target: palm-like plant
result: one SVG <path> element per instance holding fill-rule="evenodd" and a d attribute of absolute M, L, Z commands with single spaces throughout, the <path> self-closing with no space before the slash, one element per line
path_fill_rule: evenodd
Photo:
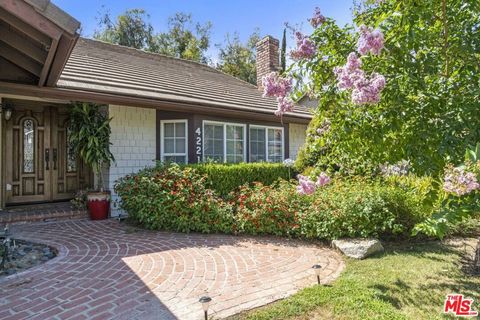
<path fill-rule="evenodd" d="M 104 184 L 101 172 L 102 167 L 108 166 L 115 161 L 113 154 L 110 151 L 110 136 L 111 132 L 110 123 L 112 119 L 108 118 L 107 114 L 101 111 L 99 105 L 82 102 L 78 102 L 73 104 L 71 111 L 69 125 L 70 132 L 69 139 L 69 144 L 74 150 L 85 162 L 88 166 L 92 168 L 95 174 L 98 178 L 98 183 L 97 190 L 104 191 Z"/>

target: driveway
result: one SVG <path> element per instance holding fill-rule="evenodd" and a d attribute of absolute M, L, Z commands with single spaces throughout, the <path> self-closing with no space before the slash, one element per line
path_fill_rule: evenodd
<path fill-rule="evenodd" d="M 47 244 L 57 248 L 59 255 L 46 263 L 23 272 L 0 280 L 0 319 L 203 319 L 203 313 L 198 299 L 205 294 L 213 298 L 209 313 L 218 318 L 225 317 L 287 297 L 302 288 L 316 284 L 316 279 L 311 268 L 313 264 L 322 264 L 322 282 L 329 282 L 338 276 L 344 265 L 339 254 L 326 247 L 301 241 L 275 238 L 171 233 L 140 230 L 113 220 L 96 222 L 85 220 L 62 222 L 15 225 L 13 231 L 16 238 Z"/>

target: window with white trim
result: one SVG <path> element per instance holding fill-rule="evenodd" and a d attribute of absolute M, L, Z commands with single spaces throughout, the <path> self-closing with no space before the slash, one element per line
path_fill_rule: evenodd
<path fill-rule="evenodd" d="M 188 137 L 187 139 L 188 131 L 188 120 L 162 120 L 161 123 L 161 160 L 165 162 L 186 163 L 188 162 Z"/>
<path fill-rule="evenodd" d="M 244 124 L 224 123 L 220 122 L 204 121 L 203 126 L 204 141 L 203 156 L 204 161 L 210 161 L 234 163 L 245 162 L 245 139 L 246 127 Z"/>
<path fill-rule="evenodd" d="M 251 125 L 249 129 L 250 139 L 249 145 L 250 149 L 250 162 L 257 162 L 261 161 L 274 162 L 282 162 L 284 159 L 284 130 L 280 127 L 270 127 Z"/>

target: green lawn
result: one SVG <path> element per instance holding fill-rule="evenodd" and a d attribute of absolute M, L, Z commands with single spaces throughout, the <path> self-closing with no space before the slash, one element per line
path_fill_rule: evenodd
<path fill-rule="evenodd" d="M 480 276 L 472 276 L 461 271 L 465 265 L 462 261 L 466 250 L 472 254 L 476 239 L 465 240 L 447 241 L 445 245 L 439 242 L 397 244 L 386 245 L 386 254 L 360 261 L 348 260 L 345 272 L 330 286 L 316 286 L 306 289 L 287 299 L 259 309 L 231 318 L 236 320 L 285 319 L 439 319 L 446 318 L 442 314 L 445 295 L 449 293 L 461 293 L 476 300 L 475 310 L 480 310 Z"/>

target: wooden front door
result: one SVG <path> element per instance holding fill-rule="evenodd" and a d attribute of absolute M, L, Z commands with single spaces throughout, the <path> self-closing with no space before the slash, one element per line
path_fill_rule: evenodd
<path fill-rule="evenodd" d="M 89 187 L 92 180 L 91 173 L 68 146 L 68 110 L 66 106 L 56 105 L 49 105 L 33 102 L 12 100 L 14 111 L 11 119 L 7 122 L 5 135 L 6 139 L 6 204 L 11 204 L 67 200 L 73 198 L 76 191 Z"/>

